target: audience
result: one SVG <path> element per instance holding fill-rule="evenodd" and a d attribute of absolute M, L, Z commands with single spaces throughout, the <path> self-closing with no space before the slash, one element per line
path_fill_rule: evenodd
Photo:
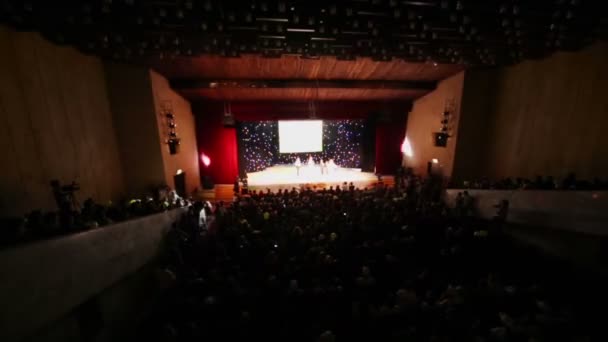
<path fill-rule="evenodd" d="M 233 203 L 222 203 L 215 209 L 208 229 L 195 228 L 185 220 L 176 225 L 171 234 L 166 270 L 175 276 L 175 285 L 142 329 L 142 339 L 159 341 L 217 341 L 242 339 L 259 341 L 543 341 L 586 340 L 592 334 L 575 314 L 571 303 L 552 285 L 556 282 L 546 273 L 547 265 L 526 250 L 511 244 L 492 223 L 476 220 L 466 208 L 473 202 L 463 196 L 460 209 L 448 209 L 435 194 L 439 180 L 421 180 L 412 175 L 404 175 L 395 188 L 377 187 L 363 190 L 345 186 L 315 191 L 311 189 L 257 192 L 237 197 Z"/>
<path fill-rule="evenodd" d="M 575 173 L 570 173 L 561 181 L 557 181 L 551 176 L 538 176 L 533 180 L 519 177 L 517 178 L 507 178 L 493 181 L 486 178 L 473 181 L 454 182 L 449 185 L 452 188 L 479 189 L 514 190 L 518 189 L 525 190 L 608 190 L 608 181 L 603 181 L 598 178 L 596 178 L 591 181 L 577 179 Z"/>
<path fill-rule="evenodd" d="M 421 179 L 408 170 L 400 170 L 392 189 L 380 183 L 369 189 L 358 189 L 352 183 L 323 189 L 249 191 L 245 196 L 237 193 L 232 203 L 192 203 L 185 215 L 168 234 L 163 267 L 157 274 L 159 288 L 168 289 L 155 310 L 142 325 L 140 339 L 156 341 L 220 341 L 229 340 L 294 341 L 589 341 L 596 333 L 594 316 L 581 309 L 583 300 L 577 298 L 589 285 L 581 286 L 579 292 L 569 293 L 563 271 L 527 249 L 515 244 L 503 236 L 500 221 L 509 203 L 497 205 L 497 220 L 484 221 L 474 218 L 474 199 L 465 191 L 458 194 L 454 208 L 448 208 L 442 201 L 442 179 Z M 88 198 L 79 210 L 72 210 L 60 213 L 35 211 L 23 218 L 4 220 L 2 242 L 13 243 L 89 229 L 189 204 L 170 191 L 162 190 L 155 198 L 137 199 L 117 204 L 101 205 Z M 479 188 L 555 188 L 553 179 L 540 177 L 532 183 L 522 180 L 479 183 Z M 581 183 L 572 175 L 563 181 L 561 187 L 579 189 Z"/>
<path fill-rule="evenodd" d="M 108 225 L 113 223 L 127 220 L 131 218 L 148 215 L 187 205 L 188 201 L 181 198 L 173 191 L 167 188 L 158 189 L 153 197 L 149 196 L 143 199 L 137 199 L 125 200 L 116 204 L 111 202 L 106 205 L 97 203 L 91 198 L 85 200 L 81 207 L 74 200 L 73 193 L 61 191 L 57 184 L 52 184 L 54 192 L 58 205 L 58 211 L 44 212 L 36 209 L 23 217 L 12 217 L 0 218 L 0 245 L 12 245 L 17 243 L 53 237 Z"/>

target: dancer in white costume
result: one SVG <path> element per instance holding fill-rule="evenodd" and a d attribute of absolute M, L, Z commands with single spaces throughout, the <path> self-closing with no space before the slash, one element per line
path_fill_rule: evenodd
<path fill-rule="evenodd" d="M 333 173 L 335 172 L 338 167 L 335 163 L 333 159 L 330 159 L 327 164 L 327 169 Z"/>
<path fill-rule="evenodd" d="M 328 163 L 327 163 L 322 159 L 320 162 L 321 174 L 328 174 Z"/>
<path fill-rule="evenodd" d="M 312 157 L 313 156 L 309 156 L 308 161 L 307 163 L 308 167 L 314 167 L 315 163 Z"/>
<path fill-rule="evenodd" d="M 311 177 L 315 172 L 315 162 L 312 156 L 309 156 L 307 162 L 306 161 L 306 166 L 304 169 L 304 174 L 302 174 L 306 177 Z"/>
<path fill-rule="evenodd" d="M 297 174 L 299 177 L 300 173 L 300 168 L 302 164 L 300 159 L 301 158 L 297 157 L 295 162 L 294 164 L 297 170 Z"/>

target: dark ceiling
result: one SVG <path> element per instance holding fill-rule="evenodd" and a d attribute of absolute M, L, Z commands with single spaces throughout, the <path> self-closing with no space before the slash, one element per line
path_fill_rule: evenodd
<path fill-rule="evenodd" d="M 413 99 L 430 91 L 428 81 L 435 82 L 468 67 L 514 64 L 528 58 L 540 58 L 558 50 L 576 50 L 606 36 L 606 0 L 443 0 L 409 1 L 388 0 L 308 1 L 121 0 L 69 1 L 0 0 L 0 20 L 18 29 L 39 31 L 55 43 L 74 45 L 82 51 L 108 59 L 149 65 L 169 78 L 179 91 L 190 98 L 233 99 L 273 99 L 277 98 L 322 99 Z M 410 81 L 414 83 L 381 83 L 384 81 Z M 310 80 L 326 80 L 323 84 Z"/>

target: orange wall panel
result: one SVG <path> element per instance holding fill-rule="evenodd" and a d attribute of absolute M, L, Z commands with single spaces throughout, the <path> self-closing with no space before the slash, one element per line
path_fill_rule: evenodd
<path fill-rule="evenodd" d="M 150 71 L 150 77 L 153 95 L 160 145 L 166 183 L 172 188 L 174 188 L 174 176 L 179 169 L 186 173 L 186 190 L 189 194 L 196 188 L 200 188 L 200 183 L 198 153 L 195 126 L 195 122 L 190 103 L 172 89 L 171 89 L 167 79 L 154 71 Z M 163 106 L 171 108 L 172 112 L 175 116 L 174 120 L 177 126 L 176 130 L 177 136 L 181 139 L 179 153 L 170 155 L 168 146 L 165 142 L 169 133 L 166 119 L 163 110 Z"/>
<path fill-rule="evenodd" d="M 460 105 L 462 96 L 464 80 L 464 71 L 440 82 L 434 91 L 415 101 L 411 111 L 408 116 L 406 136 L 410 142 L 413 153 L 412 157 L 404 157 L 404 166 L 413 168 L 417 174 L 425 175 L 427 171 L 427 163 L 433 159 L 438 159 L 439 163 L 434 168 L 439 167 L 445 177 L 451 177 L 454 160 L 455 148 L 458 138 L 458 122 L 460 114 Z M 455 106 L 450 125 L 454 129 L 450 132 L 452 136 L 448 141 L 447 147 L 436 147 L 433 142 L 432 133 L 440 130 L 443 113 L 447 101 L 453 101 Z"/>

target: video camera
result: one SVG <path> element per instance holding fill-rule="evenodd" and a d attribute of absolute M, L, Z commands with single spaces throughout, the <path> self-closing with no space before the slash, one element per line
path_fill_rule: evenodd
<path fill-rule="evenodd" d="M 67 185 L 61 186 L 59 181 L 57 180 L 51 180 L 50 184 L 54 191 L 58 189 L 63 192 L 73 193 L 74 192 L 80 190 L 80 185 L 74 181 L 71 184 Z"/>
<path fill-rule="evenodd" d="M 73 194 L 80 189 L 80 185 L 74 181 L 70 184 L 61 186 L 60 182 L 57 180 L 52 180 L 50 183 L 53 193 L 55 200 L 60 211 L 67 212 L 74 210 L 78 205 Z"/>

